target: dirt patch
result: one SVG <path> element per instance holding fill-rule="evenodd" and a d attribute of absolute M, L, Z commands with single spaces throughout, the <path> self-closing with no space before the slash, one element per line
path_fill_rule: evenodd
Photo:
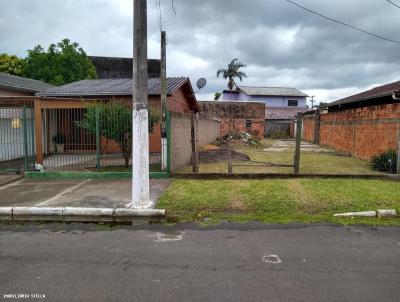
<path fill-rule="evenodd" d="M 202 163 L 208 163 L 224 161 L 228 160 L 228 150 L 224 149 L 220 149 L 218 150 L 214 150 L 200 151 L 199 154 L 199 162 Z M 250 160 L 250 158 L 248 155 L 232 150 L 231 149 L 231 154 L 233 158 L 243 160 Z"/>
<path fill-rule="evenodd" d="M 297 207 L 302 211 L 308 213 L 315 213 L 320 211 L 323 206 L 320 202 L 313 197 L 302 185 L 300 180 L 299 180 L 293 179 L 295 180 L 288 180 L 288 188 L 295 196 L 297 204 Z"/>
<path fill-rule="evenodd" d="M 234 197 L 232 198 L 231 198 L 227 206 L 227 209 L 231 211 L 245 211 L 248 209 L 243 199 L 239 197 Z"/>

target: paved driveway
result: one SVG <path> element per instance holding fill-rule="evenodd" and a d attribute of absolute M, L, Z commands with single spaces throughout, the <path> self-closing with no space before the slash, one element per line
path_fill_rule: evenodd
<path fill-rule="evenodd" d="M 43 180 L 21 179 L 7 185 L 0 186 L 0 207 L 13 206 L 28 206 L 51 207 L 109 207 L 114 208 L 127 206 L 131 199 L 131 180 L 101 180 L 97 179 L 79 180 Z M 169 185 L 172 180 L 161 180 L 151 179 L 150 198 L 153 201 L 157 201 L 161 194 Z"/>

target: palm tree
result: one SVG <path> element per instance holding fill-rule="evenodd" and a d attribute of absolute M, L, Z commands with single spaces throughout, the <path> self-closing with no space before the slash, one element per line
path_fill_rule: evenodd
<path fill-rule="evenodd" d="M 227 68 L 228 69 L 219 69 L 217 72 L 217 77 L 219 77 L 222 73 L 222 75 L 224 79 L 228 79 L 228 86 L 229 90 L 233 90 L 234 86 L 236 85 L 235 80 L 235 78 L 239 78 L 241 82 L 243 78 L 248 76 L 243 72 L 239 70 L 242 68 L 247 66 L 246 65 L 242 63 L 237 59 L 233 59 L 229 64 Z"/>

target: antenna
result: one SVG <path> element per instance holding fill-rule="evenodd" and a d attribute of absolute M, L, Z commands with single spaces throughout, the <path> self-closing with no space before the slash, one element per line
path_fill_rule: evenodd
<path fill-rule="evenodd" d="M 206 86 L 207 82 L 205 78 L 200 78 L 196 83 L 196 85 L 198 89 L 195 93 L 196 93 Z"/>

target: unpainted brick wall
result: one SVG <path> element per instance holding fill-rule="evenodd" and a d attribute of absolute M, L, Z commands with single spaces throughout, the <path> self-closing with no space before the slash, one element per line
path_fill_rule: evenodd
<path fill-rule="evenodd" d="M 202 101 L 198 102 L 201 116 L 215 117 L 221 120 L 220 136 L 226 135 L 229 131 L 229 119 L 232 119 L 232 129 L 238 131 L 252 131 L 256 133 L 261 137 L 264 135 L 265 129 L 265 103 L 249 102 L 238 102 L 216 101 Z M 251 120 L 252 124 L 250 128 L 246 128 L 246 120 Z"/>
<path fill-rule="evenodd" d="M 190 164 L 192 152 L 191 141 L 191 117 L 190 113 L 181 113 L 171 112 L 171 170 L 175 171 Z M 197 138 L 199 142 L 199 146 L 212 143 L 219 137 L 220 131 L 220 120 L 203 117 L 199 117 Z"/>
<path fill-rule="evenodd" d="M 360 159 L 369 160 L 375 155 L 382 153 L 390 149 L 396 150 L 399 136 L 400 126 L 400 103 L 392 104 L 378 105 L 321 114 L 320 131 L 320 144 L 332 147 L 336 149 L 350 154 Z M 306 117 L 303 121 L 304 132 L 303 139 L 312 141 L 314 137 L 314 131 L 315 123 L 314 118 L 310 118 Z"/>
<path fill-rule="evenodd" d="M 312 113 L 311 115 L 307 115 L 303 117 L 303 139 L 307 141 L 312 142 L 314 141 L 315 133 L 315 117 Z"/>

